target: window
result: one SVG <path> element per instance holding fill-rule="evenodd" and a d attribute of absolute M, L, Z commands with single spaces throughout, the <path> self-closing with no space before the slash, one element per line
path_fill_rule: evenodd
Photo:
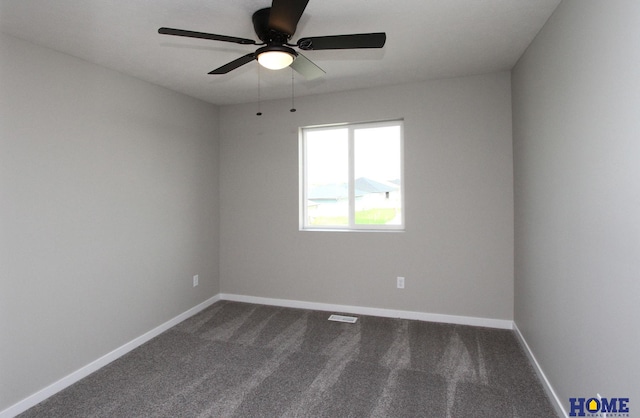
<path fill-rule="evenodd" d="M 352 230 L 404 230 L 403 194 L 403 121 L 382 122 L 302 128 L 300 137 L 301 195 L 301 228 L 307 230 L 319 229 Z"/>

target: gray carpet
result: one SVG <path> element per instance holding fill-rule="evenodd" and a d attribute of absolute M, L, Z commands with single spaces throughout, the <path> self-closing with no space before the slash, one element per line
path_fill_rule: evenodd
<path fill-rule="evenodd" d="M 483 417 L 557 417 L 512 331 L 415 321 L 360 316 L 356 324 L 329 322 L 329 313 L 222 301 L 180 324 L 93 374 L 25 412 L 21 417 L 381 417 L 436 417 L 440 418 Z"/>

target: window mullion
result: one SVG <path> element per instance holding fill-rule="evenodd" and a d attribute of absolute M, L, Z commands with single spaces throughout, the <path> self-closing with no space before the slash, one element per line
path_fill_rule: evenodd
<path fill-rule="evenodd" d="M 354 160 L 355 162 L 354 147 L 354 128 L 349 127 L 348 132 L 348 161 L 349 201 L 349 227 L 353 229 L 355 226 L 355 167 Z"/>

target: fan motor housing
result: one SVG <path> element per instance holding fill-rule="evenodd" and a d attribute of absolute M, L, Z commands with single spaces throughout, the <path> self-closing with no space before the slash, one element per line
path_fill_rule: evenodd
<path fill-rule="evenodd" d="M 267 44 L 284 44 L 289 40 L 290 36 L 286 34 L 279 32 L 269 28 L 269 21 L 271 8 L 264 8 L 255 12 L 252 17 L 253 26 L 257 36 L 263 42 Z"/>

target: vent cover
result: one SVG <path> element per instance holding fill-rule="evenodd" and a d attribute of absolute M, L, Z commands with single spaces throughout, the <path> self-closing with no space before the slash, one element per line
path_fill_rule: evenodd
<path fill-rule="evenodd" d="M 357 320 L 357 317 L 347 316 L 332 314 L 328 319 L 331 321 L 341 322 L 350 323 L 354 324 Z"/>

